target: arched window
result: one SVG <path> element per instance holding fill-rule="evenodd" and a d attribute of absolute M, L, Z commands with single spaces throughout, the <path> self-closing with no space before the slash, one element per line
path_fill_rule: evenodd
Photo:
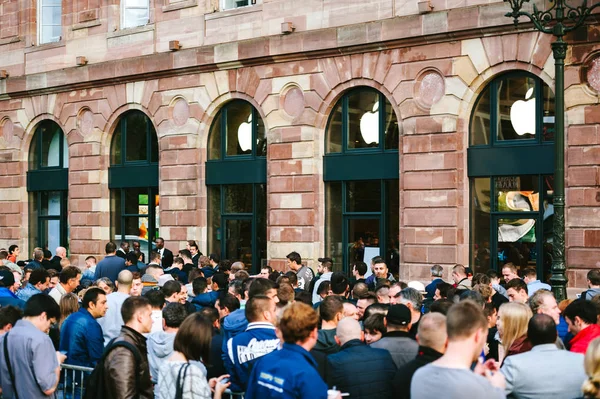
<path fill-rule="evenodd" d="M 29 152 L 29 169 L 27 173 L 27 187 L 29 194 L 29 239 L 30 248 L 41 247 L 54 251 L 59 245 L 68 249 L 68 233 L 67 214 L 68 192 L 68 147 L 66 137 L 59 125 L 50 120 L 44 120 L 36 128 Z"/>
<path fill-rule="evenodd" d="M 399 216 L 399 156 L 398 152 L 399 124 L 391 105 L 382 93 L 370 88 L 362 87 L 346 92 L 334 107 L 327 126 L 324 162 L 324 177 L 326 192 L 326 254 L 334 259 L 334 269 L 348 271 L 352 262 L 363 261 L 368 264 L 374 256 L 382 256 L 393 273 L 398 273 L 399 264 L 398 251 Z"/>
<path fill-rule="evenodd" d="M 551 90 L 540 78 L 525 72 L 512 72 L 500 76 L 489 83 L 477 100 L 470 122 L 470 146 L 468 150 L 468 173 L 470 181 L 470 230 L 471 264 L 476 272 L 484 272 L 490 268 L 498 270 L 506 263 L 511 262 L 518 268 L 533 267 L 537 269 L 539 279 L 543 281 L 550 270 L 551 260 L 553 209 L 554 135 L 554 96 Z"/>
<path fill-rule="evenodd" d="M 111 197 L 111 238 L 115 240 L 118 246 L 120 241 L 139 241 L 146 260 L 153 247 L 152 243 L 159 235 L 158 154 L 158 141 L 155 129 L 150 119 L 140 111 L 128 111 L 120 119 L 114 132 L 111 147 L 111 165 L 109 169 L 109 186 Z"/>
<path fill-rule="evenodd" d="M 249 270 L 257 271 L 266 258 L 266 157 L 267 145 L 264 124 L 257 110 L 248 102 L 241 100 L 235 100 L 226 104 L 217 114 L 211 127 L 208 144 L 208 160 L 206 164 L 206 183 L 208 187 L 208 250 L 212 253 L 217 253 L 223 258 L 243 261 Z"/>

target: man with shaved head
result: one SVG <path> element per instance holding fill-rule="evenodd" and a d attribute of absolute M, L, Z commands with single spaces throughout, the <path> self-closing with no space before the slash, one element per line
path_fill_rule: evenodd
<path fill-rule="evenodd" d="M 97 319 L 102 328 L 105 346 L 114 338 L 118 336 L 124 323 L 121 311 L 122 306 L 126 299 L 129 298 L 133 282 L 133 275 L 129 270 L 124 270 L 119 273 L 116 283 L 117 289 L 118 290 L 106 296 L 108 309 L 104 317 Z"/>
<path fill-rule="evenodd" d="M 447 342 L 446 323 L 446 316 L 440 313 L 435 312 L 424 315 L 420 321 L 416 338 L 419 345 L 418 355 L 415 359 L 399 368 L 395 375 L 393 384 L 396 398 L 410 398 L 410 388 L 413 375 L 420 368 L 440 358 L 445 351 Z"/>
<path fill-rule="evenodd" d="M 341 347 L 339 353 L 328 355 L 326 369 L 327 383 L 330 388 L 334 387 L 344 393 L 348 393 L 350 398 L 392 398 L 392 382 L 396 367 L 388 350 L 372 348 L 364 343 L 364 334 L 358 321 L 353 318 L 345 317 L 337 325 L 335 340 Z"/>

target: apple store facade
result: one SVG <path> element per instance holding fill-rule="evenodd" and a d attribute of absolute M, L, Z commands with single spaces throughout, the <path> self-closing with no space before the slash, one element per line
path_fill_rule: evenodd
<path fill-rule="evenodd" d="M 40 79 L 29 78 L 27 86 L 20 85 L 18 76 L 0 82 L 0 247 L 19 244 L 25 257 L 35 247 L 67 246 L 72 262 L 82 266 L 87 255 L 103 256 L 106 241 L 138 241 L 147 255 L 157 237 L 163 237 L 167 247 L 175 252 L 194 239 L 204 254 L 217 253 L 223 258 L 243 261 L 252 274 L 265 264 L 284 271 L 286 254 L 297 250 L 305 263 L 315 268 L 319 257 L 333 257 L 335 270 L 351 271 L 353 262 L 385 257 L 390 270 L 404 280 L 428 280 L 431 265 L 444 265 L 448 278 L 452 264 L 462 263 L 481 273 L 512 261 L 518 268 L 535 267 L 540 279 L 547 280 L 551 266 L 554 180 L 554 115 L 553 62 L 549 45 L 541 36 L 507 32 L 499 42 L 472 32 L 468 38 L 437 42 L 391 43 L 386 50 L 359 43 L 342 55 L 322 48 L 309 53 L 290 51 L 282 58 L 239 51 L 231 61 L 220 63 L 216 44 L 199 47 L 213 55 L 205 59 L 195 53 L 185 68 L 176 63 L 198 47 L 134 58 L 142 70 L 117 67 L 123 61 L 108 59 L 85 66 L 56 70 L 50 65 L 30 76 L 44 76 L 45 86 L 35 86 Z M 590 50 L 567 66 L 566 103 L 566 253 L 570 286 L 584 286 L 587 270 L 598 266 L 600 239 L 600 116 L 599 97 L 600 59 Z M 527 41 L 529 52 L 508 48 L 512 40 Z"/>

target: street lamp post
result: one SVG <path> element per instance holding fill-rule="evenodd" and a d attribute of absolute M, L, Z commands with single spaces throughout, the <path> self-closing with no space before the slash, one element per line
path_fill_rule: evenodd
<path fill-rule="evenodd" d="M 557 38 L 551 45 L 555 62 L 555 163 L 553 200 L 554 210 L 552 272 L 551 280 L 552 289 L 558 301 L 566 299 L 566 283 L 567 285 L 565 258 L 565 224 L 564 211 L 565 203 L 564 180 L 564 64 L 567 50 L 567 44 L 563 39 L 565 34 L 583 25 L 594 9 L 598 7 L 600 3 L 587 7 L 587 0 L 583 0 L 583 5 L 574 7 L 568 4 L 566 0 L 549 0 L 552 5 L 548 10 L 540 10 L 533 3 L 533 12 L 522 11 L 522 5 L 530 0 L 503 0 L 510 4 L 512 11 L 504 15 L 513 18 L 515 26 L 517 26 L 519 17 L 524 16 L 532 22 L 536 30 L 546 34 L 553 34 Z"/>

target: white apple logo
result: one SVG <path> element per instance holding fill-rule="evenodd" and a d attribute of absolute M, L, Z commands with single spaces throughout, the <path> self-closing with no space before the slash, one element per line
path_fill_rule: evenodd
<path fill-rule="evenodd" d="M 250 151 L 252 148 L 252 114 L 250 114 L 246 122 L 239 125 L 238 132 L 238 141 L 239 145 L 243 152 Z"/>
<path fill-rule="evenodd" d="M 525 99 L 526 101 L 518 100 L 511 106 L 510 113 L 510 118 L 513 128 L 517 134 L 521 136 L 527 134 L 535 134 L 536 124 L 536 102 L 535 98 L 531 98 L 533 93 L 534 88 L 532 87 L 526 92 Z"/>
<path fill-rule="evenodd" d="M 368 144 L 379 144 L 379 100 L 374 105 L 372 111 L 374 112 L 367 112 L 361 117 L 360 122 L 360 129 L 363 140 Z"/>

